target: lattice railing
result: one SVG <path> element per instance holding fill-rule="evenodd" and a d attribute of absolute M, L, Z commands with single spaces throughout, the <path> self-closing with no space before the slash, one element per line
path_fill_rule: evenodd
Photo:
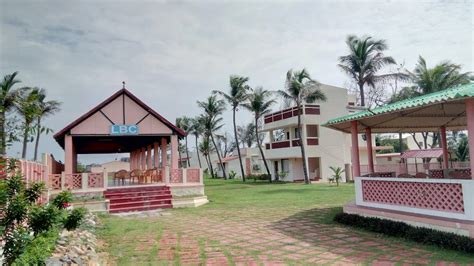
<path fill-rule="evenodd" d="M 419 182 L 397 181 L 369 180 L 361 180 L 363 201 L 375 203 L 395 205 L 407 207 L 427 209 L 439 211 L 458 213 L 464 213 L 464 204 L 462 188 L 462 184 L 456 183 L 435 183 Z"/>
<path fill-rule="evenodd" d="M 62 175 L 60 174 L 52 174 L 50 175 L 49 176 L 49 187 L 54 190 L 60 190 L 61 188 L 61 181 Z"/>
<path fill-rule="evenodd" d="M 104 179 L 103 181 L 104 174 L 102 173 L 88 173 L 88 187 L 91 188 L 102 188 L 104 185 Z"/>
<path fill-rule="evenodd" d="M 182 174 L 182 170 L 184 169 L 170 169 L 170 182 L 173 183 L 182 183 L 183 181 Z"/>
<path fill-rule="evenodd" d="M 74 174 L 66 174 L 66 178 L 65 187 L 68 189 L 81 189 L 82 187 L 82 174 L 80 173 L 76 173 Z"/>
<path fill-rule="evenodd" d="M 200 173 L 201 173 L 200 169 L 187 168 L 186 171 L 187 182 L 193 182 L 197 183 L 200 182 Z"/>

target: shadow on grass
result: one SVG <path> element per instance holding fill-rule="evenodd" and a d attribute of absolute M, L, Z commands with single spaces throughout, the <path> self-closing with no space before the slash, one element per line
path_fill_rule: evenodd
<path fill-rule="evenodd" d="M 273 194 L 288 193 L 300 194 L 301 193 L 307 192 L 309 190 L 303 189 L 277 189 L 273 190 L 269 190 L 263 191 L 258 192 L 264 194 L 269 194 L 269 195 Z"/>

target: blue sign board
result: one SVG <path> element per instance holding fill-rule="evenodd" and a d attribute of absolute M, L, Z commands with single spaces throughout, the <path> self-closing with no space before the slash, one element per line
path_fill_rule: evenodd
<path fill-rule="evenodd" d="M 138 125 L 111 125 L 110 130 L 110 134 L 113 135 L 138 135 L 139 133 L 139 129 Z"/>

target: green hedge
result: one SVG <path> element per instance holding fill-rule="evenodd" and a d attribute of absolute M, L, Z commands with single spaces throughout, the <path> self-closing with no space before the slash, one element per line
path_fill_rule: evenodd
<path fill-rule="evenodd" d="M 365 217 L 353 214 L 340 213 L 335 216 L 334 220 L 339 223 L 391 236 L 398 237 L 429 245 L 434 245 L 445 248 L 470 253 L 474 253 L 474 240 L 466 236 L 462 236 L 452 233 L 444 232 L 427 228 L 415 227 L 402 222 L 398 222 L 379 218 Z"/>
<path fill-rule="evenodd" d="M 50 257 L 55 248 L 55 244 L 59 236 L 59 230 L 56 228 L 43 233 L 38 234 L 27 246 L 23 254 L 21 254 L 19 258 L 18 257 L 12 265 L 45 265 L 45 261 Z"/>

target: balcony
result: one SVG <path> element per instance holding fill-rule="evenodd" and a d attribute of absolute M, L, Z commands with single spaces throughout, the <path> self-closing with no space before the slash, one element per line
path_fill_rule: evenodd
<path fill-rule="evenodd" d="M 298 109 L 297 107 L 293 107 L 291 108 L 285 109 L 280 111 L 269 114 L 265 116 L 264 117 L 264 123 L 266 124 L 298 116 Z M 318 105 L 313 105 L 307 104 L 302 106 L 303 115 L 319 115 L 320 113 L 320 106 Z"/>
<path fill-rule="evenodd" d="M 295 147 L 299 147 L 300 145 L 300 140 L 298 139 L 294 139 L 292 140 L 287 140 L 277 141 L 270 143 L 266 143 L 265 147 L 266 147 L 267 150 L 273 149 L 277 149 Z M 319 145 L 319 139 L 316 137 L 307 137 L 306 140 L 308 146 L 314 146 Z"/>

